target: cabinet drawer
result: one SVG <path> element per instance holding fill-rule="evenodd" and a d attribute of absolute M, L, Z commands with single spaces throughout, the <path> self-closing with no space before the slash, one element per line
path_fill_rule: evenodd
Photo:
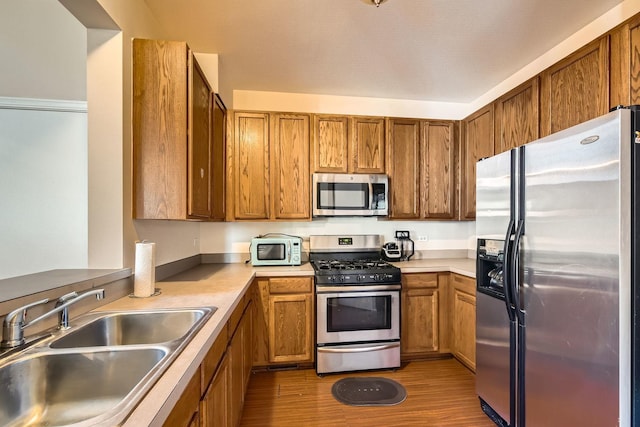
<path fill-rule="evenodd" d="M 471 295 L 475 295 L 476 291 L 476 283 L 475 279 L 457 274 L 452 274 L 452 283 L 454 288 L 461 290 Z"/>
<path fill-rule="evenodd" d="M 201 372 L 202 376 L 201 385 L 201 390 L 202 396 L 206 391 L 208 386 L 211 381 L 219 363 L 221 360 L 227 347 L 228 339 L 228 333 L 227 328 L 223 328 L 211 348 L 210 348 L 201 365 Z"/>
<path fill-rule="evenodd" d="M 406 274 L 402 275 L 402 284 L 404 288 L 414 289 L 415 288 L 438 288 L 438 273 L 420 273 L 418 274 Z"/>
<path fill-rule="evenodd" d="M 287 277 L 285 278 L 275 278 L 269 279 L 269 289 L 271 294 L 280 294 L 303 293 L 312 293 L 312 281 L 310 277 Z"/>

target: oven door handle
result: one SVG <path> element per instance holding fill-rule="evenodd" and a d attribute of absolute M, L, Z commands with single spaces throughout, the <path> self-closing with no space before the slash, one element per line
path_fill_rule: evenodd
<path fill-rule="evenodd" d="M 390 344 L 387 344 L 368 347 L 348 348 L 341 348 L 319 347 L 317 349 L 318 352 L 333 353 L 357 353 L 375 351 L 379 351 L 399 347 L 400 343 L 394 343 Z"/>

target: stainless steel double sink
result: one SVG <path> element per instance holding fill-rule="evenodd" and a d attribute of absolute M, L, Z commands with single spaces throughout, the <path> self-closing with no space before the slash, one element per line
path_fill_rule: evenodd
<path fill-rule="evenodd" d="M 215 306 L 198 308 L 97 312 L 78 317 L 74 322 L 75 326 L 66 331 L 56 331 L 36 344 L 23 350 L 0 356 L 0 384 L 3 390 L 0 400 L 0 426 L 111 426 L 121 424 L 205 322 L 216 311 Z"/>

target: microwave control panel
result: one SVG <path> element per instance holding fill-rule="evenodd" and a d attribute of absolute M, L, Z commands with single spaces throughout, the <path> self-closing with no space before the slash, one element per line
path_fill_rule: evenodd
<path fill-rule="evenodd" d="M 299 241 L 293 241 L 291 247 L 291 261 L 293 265 L 300 265 L 301 263 L 301 245 Z"/>

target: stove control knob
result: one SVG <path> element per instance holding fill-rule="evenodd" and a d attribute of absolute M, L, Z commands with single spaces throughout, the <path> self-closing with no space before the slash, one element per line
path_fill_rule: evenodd
<path fill-rule="evenodd" d="M 358 275 L 358 281 L 362 282 L 366 282 L 367 278 L 367 276 L 363 274 L 364 275 Z"/>

